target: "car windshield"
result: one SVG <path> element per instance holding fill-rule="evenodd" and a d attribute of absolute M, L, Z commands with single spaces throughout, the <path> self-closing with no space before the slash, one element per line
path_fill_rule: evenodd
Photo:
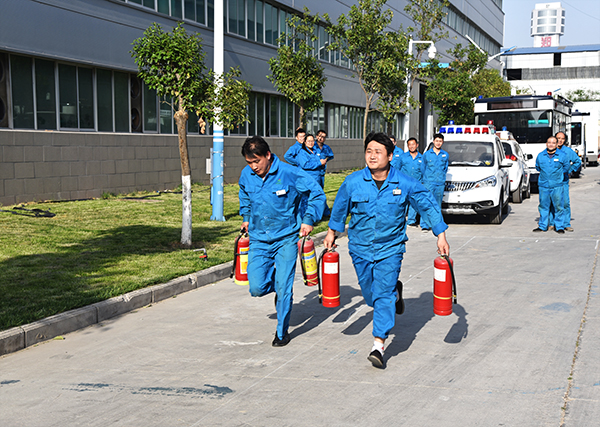
<path fill-rule="evenodd" d="M 489 142 L 461 141 L 446 141 L 443 146 L 443 148 L 449 155 L 449 166 L 475 166 L 488 167 L 494 165 L 493 144 Z"/>

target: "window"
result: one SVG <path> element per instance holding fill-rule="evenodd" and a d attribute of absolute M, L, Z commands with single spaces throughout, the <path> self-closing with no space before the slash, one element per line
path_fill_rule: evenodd
<path fill-rule="evenodd" d="M 59 64 L 59 94 L 60 128 L 78 128 L 77 99 L 77 91 L 76 68 L 75 66 Z"/>
<path fill-rule="evenodd" d="M 93 84 L 93 70 L 89 68 L 84 68 L 78 67 L 78 84 L 79 106 L 79 128 L 84 129 L 94 129 L 94 107 Z"/>
<path fill-rule="evenodd" d="M 256 41 L 262 43 L 264 39 L 264 24 L 263 1 L 259 0 L 256 0 Z"/>
<path fill-rule="evenodd" d="M 255 10 L 255 0 L 247 0 L 247 31 L 249 40 L 256 41 L 256 31 Z"/>
<path fill-rule="evenodd" d="M 169 98 L 161 97 L 159 106 L 160 110 L 160 133 L 165 134 L 169 134 L 173 133 L 172 116 L 172 108 L 170 104 L 173 101 Z"/>
<path fill-rule="evenodd" d="M 129 103 L 130 98 L 129 83 L 129 75 L 121 72 L 114 72 L 114 83 L 115 115 L 115 132 L 129 132 L 129 110 L 130 112 Z"/>
<path fill-rule="evenodd" d="M 228 0 L 228 32 L 238 34 L 238 21 L 237 16 L 238 12 L 237 7 L 237 0 Z"/>
<path fill-rule="evenodd" d="M 554 53 L 554 61 L 553 65 L 556 66 L 561 66 L 561 53 Z"/>
<path fill-rule="evenodd" d="M 265 6 L 265 43 L 270 44 L 275 44 L 274 31 L 277 32 L 277 28 L 273 29 L 272 20 L 272 15 L 276 15 L 276 10 L 270 4 L 266 3 Z"/>
<path fill-rule="evenodd" d="M 157 132 L 157 95 L 155 90 L 151 89 L 144 83 L 143 86 L 143 111 L 144 127 L 144 131 Z"/>
<path fill-rule="evenodd" d="M 33 84 L 32 59 L 25 57 L 14 55 L 10 55 L 11 79 L 12 104 L 13 112 L 13 124 L 14 128 L 35 129 L 34 117 Z"/>
<path fill-rule="evenodd" d="M 109 132 L 113 132 L 113 114 L 112 81 L 112 74 L 110 70 L 97 69 L 97 92 L 98 106 L 97 110 L 98 118 L 98 131 Z"/>
<path fill-rule="evenodd" d="M 36 101 L 37 113 L 37 129 L 41 129 L 56 130 L 56 104 L 54 63 L 50 61 L 35 59 L 35 66 Z"/>

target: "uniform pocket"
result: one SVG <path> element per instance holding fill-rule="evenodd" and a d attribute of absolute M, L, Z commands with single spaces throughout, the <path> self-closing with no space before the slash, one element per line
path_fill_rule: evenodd
<path fill-rule="evenodd" d="M 364 214 L 368 213 L 369 198 L 369 194 L 353 194 L 351 197 L 351 213 Z"/>

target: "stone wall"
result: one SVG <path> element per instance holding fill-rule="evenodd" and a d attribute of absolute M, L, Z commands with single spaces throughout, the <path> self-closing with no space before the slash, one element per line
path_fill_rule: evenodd
<path fill-rule="evenodd" d="M 71 200 L 101 197 L 103 193 L 121 194 L 139 190 L 161 190 L 172 189 L 181 184 L 181 174 L 177 135 L 168 135 L 68 132 L 53 132 L 17 130 L 0 130 L 0 205 L 10 205 L 31 201 L 54 200 Z M 328 172 L 364 167 L 364 159 L 362 141 L 354 139 L 327 140 L 336 157 L 328 166 Z M 201 136 L 188 136 L 188 143 L 193 182 L 209 183 L 210 175 L 206 173 L 206 159 L 210 157 L 213 137 Z M 227 136 L 225 140 L 224 160 L 225 164 L 224 183 L 236 183 L 245 162 L 240 152 L 245 137 Z M 287 148 L 294 143 L 293 138 L 266 138 L 272 151 L 282 159 Z"/>

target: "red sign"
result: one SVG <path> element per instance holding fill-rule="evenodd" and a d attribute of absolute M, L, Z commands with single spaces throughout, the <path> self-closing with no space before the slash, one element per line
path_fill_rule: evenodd
<path fill-rule="evenodd" d="M 551 47 L 552 45 L 552 37 L 550 36 L 546 37 L 542 37 L 541 40 L 541 47 Z"/>

